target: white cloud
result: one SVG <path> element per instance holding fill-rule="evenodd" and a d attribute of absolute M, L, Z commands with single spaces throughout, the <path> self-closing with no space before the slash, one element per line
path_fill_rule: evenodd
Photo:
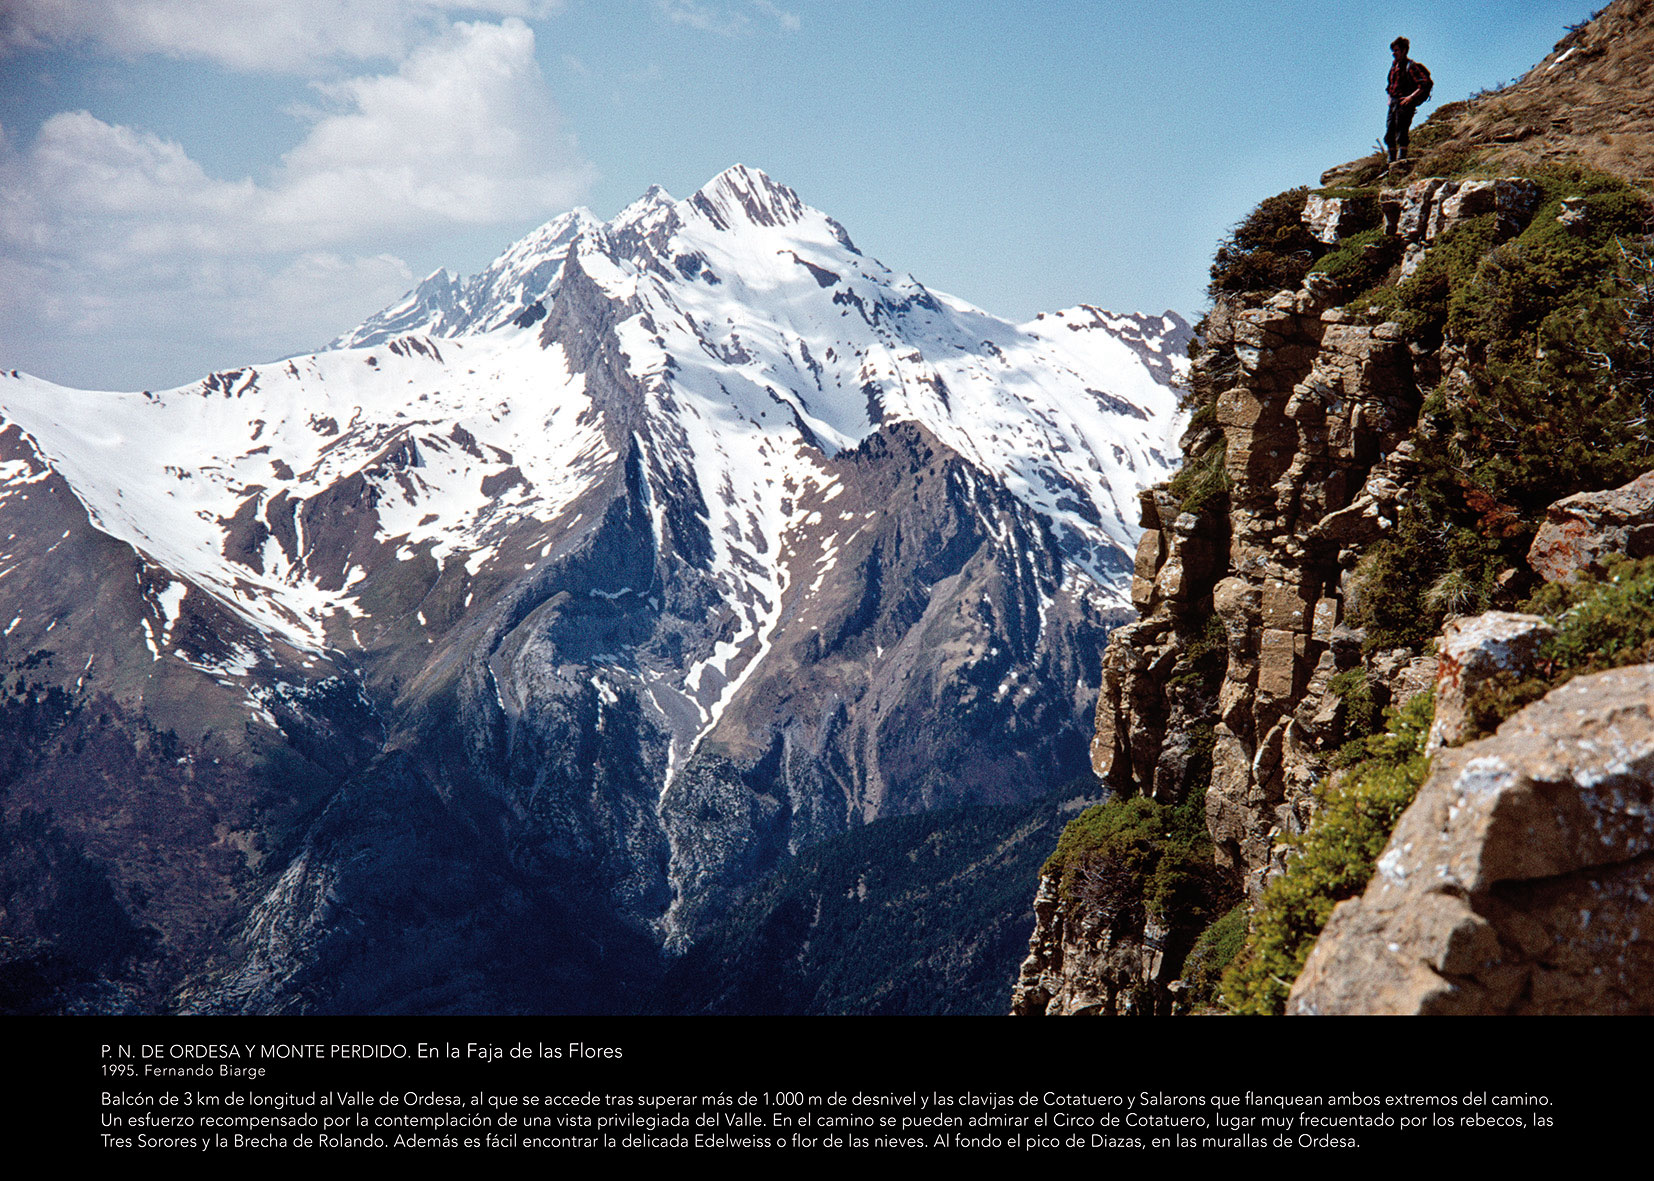
<path fill-rule="evenodd" d="M 222 317 L 225 342 L 250 346 L 250 358 L 269 357 L 292 350 L 285 342 L 298 338 L 313 348 L 394 301 L 417 281 L 406 263 L 391 254 L 345 257 L 329 253 L 305 253 L 272 272 L 262 269 L 225 275 L 219 290 L 209 300 L 208 307 Z"/>
<path fill-rule="evenodd" d="M 111 333 L 144 329 L 142 339 L 241 342 L 256 356 L 312 348 L 402 293 L 411 277 L 400 260 L 382 252 L 462 228 L 520 224 L 567 208 L 582 196 L 594 173 L 561 125 L 536 63 L 533 31 L 519 20 L 458 24 L 408 56 L 397 71 L 318 86 L 327 109 L 312 112 L 309 132 L 266 178 L 215 179 L 176 142 L 81 111 L 52 115 L 27 147 L 0 138 L 0 257 L 4 259 L 0 361 L 54 376 L 47 368 L 75 364 L 75 350 Z"/>
<path fill-rule="evenodd" d="M 340 109 L 316 115 L 307 137 L 287 154 L 269 183 L 212 179 L 181 145 L 133 128 L 106 123 L 86 111 L 60 113 L 46 120 L 31 148 L 0 160 L 0 242 L 23 249 L 94 251 L 104 263 L 177 251 L 248 253 L 291 250 L 433 230 L 446 225 L 484 225 L 548 214 L 575 202 L 593 176 L 560 122 L 535 62 L 533 32 L 512 19 L 500 25 L 459 24 L 440 40 L 415 52 L 395 74 L 357 78 L 318 87 Z"/>
<path fill-rule="evenodd" d="M 724 36 L 736 36 L 749 32 L 753 26 L 755 16 L 773 22 L 785 31 L 797 31 L 801 26 L 800 18 L 794 13 L 784 10 L 770 0 L 655 0 L 655 9 L 669 22 Z"/>
<path fill-rule="evenodd" d="M 315 347 L 408 291 L 414 278 L 407 264 L 392 255 L 345 257 L 327 253 L 308 253 L 286 260 L 270 257 L 231 259 L 199 256 L 158 259 L 133 265 L 97 284 L 85 284 L 69 267 L 0 257 L 0 362 L 65 384 L 89 388 L 158 389 L 183 384 L 221 367 L 263 362 Z"/>
<path fill-rule="evenodd" d="M 303 142 L 286 155 L 274 199 L 274 219 L 326 237 L 359 234 L 368 224 L 413 227 L 439 221 L 476 225 L 524 218 L 570 205 L 592 180 L 592 171 L 564 131 L 535 62 L 533 31 L 517 20 L 498 25 L 460 24 L 440 41 L 415 52 L 394 75 L 358 78 L 324 87 L 323 94 L 344 104 L 344 111 L 320 119 Z"/>
<path fill-rule="evenodd" d="M 235 69 L 257 72 L 305 72 L 325 63 L 344 60 L 400 59 L 454 16 L 541 18 L 560 8 L 563 0 L 5 0 L 0 5 L 0 51 L 62 45 L 90 45 L 120 56 L 163 55 L 182 59 L 215 61 Z"/>
<path fill-rule="evenodd" d="M 799 30 L 801 26 L 801 20 L 796 13 L 784 10 L 769 0 L 752 0 L 753 6 L 766 16 L 772 19 L 784 29 L 790 32 Z"/>

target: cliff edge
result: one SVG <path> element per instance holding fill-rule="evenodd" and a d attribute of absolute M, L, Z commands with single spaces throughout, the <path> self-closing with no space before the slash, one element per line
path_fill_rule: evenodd
<path fill-rule="evenodd" d="M 1549 744 L 1588 748 L 1596 717 L 1648 710 L 1647 675 L 1601 671 L 1654 659 L 1642 524 L 1588 525 L 1590 560 L 1549 565 L 1534 540 L 1569 497 L 1621 487 L 1654 467 L 1650 191 L 1654 157 L 1654 1 L 1614 0 L 1512 87 L 1443 106 L 1414 135 L 1415 158 L 1392 167 L 1376 156 L 1328 170 L 1320 190 L 1294 189 L 1262 203 L 1219 249 L 1190 381 L 1184 470 L 1144 496 L 1132 595 L 1140 618 L 1113 633 L 1104 657 L 1092 765 L 1117 795 L 1088 822 L 1108 829 L 1107 811 L 1143 801 L 1205 822 L 1193 833 L 1171 824 L 1141 847 L 1071 839 L 1048 861 L 1035 907 L 1040 919 L 1012 1001 L 1014 1013 L 1280 1011 L 1322 925 L 1345 902 L 1293 997 L 1293 1011 L 1648 1011 L 1654 996 L 1636 972 L 1595 993 L 1527 969 L 1559 958 L 1595 969 L 1601 930 L 1570 936 L 1533 908 L 1548 890 L 1591 913 L 1590 890 L 1612 899 L 1625 932 L 1654 921 L 1645 889 L 1592 878 L 1595 854 L 1560 855 L 1521 879 L 1476 879 L 1456 894 L 1428 865 L 1482 855 L 1471 825 L 1429 829 L 1453 848 L 1426 855 L 1419 834 L 1433 816 L 1463 813 L 1463 768 L 1496 757 L 1467 746 L 1528 703 L 1560 692 L 1505 725 L 1531 737 L 1540 710 Z M 1521 814 L 1528 845 L 1561 848 L 1580 823 L 1559 788 L 1542 791 L 1562 819 Z M 1625 788 L 1604 796 L 1591 824 L 1646 811 L 1648 768 L 1632 759 Z M 1162 868 L 1173 848 L 1206 856 L 1219 876 L 1168 886 Z M 1111 874 L 1142 900 L 1099 916 L 1082 883 Z M 1349 984 L 1377 940 L 1397 979 L 1362 990 Z M 1395 935 L 1402 928 L 1437 939 L 1427 947 Z M 1591 779 L 1590 759 L 1556 758 Z M 1331 944 L 1359 928 L 1366 943 Z"/>

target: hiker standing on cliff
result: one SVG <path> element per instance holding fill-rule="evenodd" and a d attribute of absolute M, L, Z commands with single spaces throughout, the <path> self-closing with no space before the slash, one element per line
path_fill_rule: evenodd
<path fill-rule="evenodd" d="M 1429 72 L 1423 65 L 1408 59 L 1409 40 L 1399 36 L 1391 45 L 1394 61 L 1388 76 L 1389 111 L 1384 141 L 1388 150 L 1388 158 L 1391 163 L 1406 157 L 1410 124 L 1417 109 L 1429 95 L 1432 84 Z"/>

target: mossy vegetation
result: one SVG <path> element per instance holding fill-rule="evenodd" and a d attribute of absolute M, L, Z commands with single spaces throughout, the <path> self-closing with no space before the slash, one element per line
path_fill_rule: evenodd
<path fill-rule="evenodd" d="M 1226 467 L 1227 448 L 1225 438 L 1219 433 L 1209 446 L 1199 454 L 1188 457 L 1170 482 L 1169 489 L 1178 500 L 1181 511 L 1198 513 L 1221 508 L 1226 501 L 1230 485 Z"/>
<path fill-rule="evenodd" d="M 1227 631 L 1220 617 L 1213 613 L 1207 615 L 1197 630 L 1190 629 L 1180 635 L 1180 652 L 1172 673 L 1167 680 L 1169 686 L 1215 686 L 1221 682 L 1227 659 Z M 1205 726 L 1205 744 L 1209 749 L 1211 742 L 1211 726 Z"/>
<path fill-rule="evenodd" d="M 1187 933 L 1181 944 L 1187 948 L 1193 936 L 1234 904 L 1234 887 L 1213 862 L 1213 848 L 1206 830 L 1203 791 L 1174 806 L 1135 796 L 1091 807 L 1067 825 L 1042 872 L 1057 876 L 1061 897 L 1081 904 L 1095 928 L 1120 936 L 1139 937 L 1149 918 L 1167 929 Z"/>
<path fill-rule="evenodd" d="M 1366 669 L 1359 666 L 1331 676 L 1327 689 L 1342 702 L 1344 707 L 1344 743 L 1332 759 L 1334 767 L 1346 767 L 1362 761 L 1366 754 L 1366 738 L 1383 731 L 1385 721 L 1383 709 L 1372 689 Z"/>
<path fill-rule="evenodd" d="M 1245 945 L 1248 931 L 1249 906 L 1243 902 L 1232 908 L 1203 931 L 1195 942 L 1184 962 L 1181 975 L 1190 1007 L 1198 1010 L 1211 1007 L 1217 1003 L 1224 973 Z"/>
<path fill-rule="evenodd" d="M 1317 261 L 1311 268 L 1313 272 L 1325 274 L 1339 281 L 1344 290 L 1369 290 L 1382 281 L 1401 260 L 1400 239 L 1385 233 L 1381 225 L 1342 238 L 1336 247 Z"/>
<path fill-rule="evenodd" d="M 1290 989 L 1336 904 L 1363 891 L 1397 821 L 1422 784 L 1429 764 L 1422 753 L 1433 715 L 1432 695 L 1420 694 L 1399 709 L 1387 711 L 1387 729 L 1362 740 L 1365 758 L 1347 770 L 1333 775 L 1322 787 L 1314 817 L 1304 833 L 1289 839 L 1286 870 L 1263 891 L 1245 946 L 1223 976 L 1222 993 L 1225 1007 L 1240 1014 L 1278 1014 L 1283 1012 Z"/>

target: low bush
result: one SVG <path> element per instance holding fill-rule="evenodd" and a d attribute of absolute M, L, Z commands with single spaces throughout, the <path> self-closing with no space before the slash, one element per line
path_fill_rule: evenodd
<path fill-rule="evenodd" d="M 1213 848 L 1206 830 L 1203 790 L 1175 807 L 1137 796 L 1091 807 L 1066 826 L 1043 872 L 1058 875 L 1060 896 L 1083 904 L 1100 928 L 1122 935 L 1140 935 L 1144 921 L 1150 917 L 1168 928 L 1193 932 L 1202 929 L 1233 900 L 1229 883 L 1213 862 Z"/>
<path fill-rule="evenodd" d="M 1218 248 L 1210 272 L 1208 294 L 1215 298 L 1221 291 L 1242 293 L 1295 288 L 1325 248 L 1302 223 L 1302 214 L 1310 191 L 1302 186 L 1264 200 L 1236 227 Z"/>
<path fill-rule="evenodd" d="M 1576 167 L 1546 166 L 1532 171 L 1540 190 L 1539 206 L 1525 229 L 1501 245 L 1498 214 L 1475 216 L 1442 236 L 1409 280 L 1369 290 L 1349 304 L 1353 311 L 1398 322 L 1409 340 L 1429 348 L 1450 340 L 1462 359 L 1454 377 L 1427 400 L 1417 436 L 1422 466 L 1412 499 L 1401 509 L 1393 531 L 1370 547 L 1357 574 L 1362 591 L 1351 620 L 1367 629 L 1369 648 L 1424 644 L 1449 614 L 1477 612 L 1497 603 L 1502 571 L 1526 571 L 1525 553 L 1545 506 L 1578 491 L 1618 486 L 1654 465 L 1654 330 L 1654 287 L 1649 281 L 1648 199 L 1622 180 Z M 1567 200 L 1581 213 L 1570 225 L 1559 219 Z"/>
<path fill-rule="evenodd" d="M 1478 684 L 1466 698 L 1467 738 L 1492 732 L 1505 718 L 1576 676 L 1637 663 L 1654 661 L 1654 558 L 1620 559 L 1611 562 L 1602 576 L 1579 578 L 1565 584 L 1546 584 L 1522 609 L 1546 616 L 1557 630 L 1540 645 L 1533 671 L 1523 676 L 1502 672 Z"/>
<path fill-rule="evenodd" d="M 1223 975 L 1245 944 L 1247 936 L 1249 907 L 1242 903 L 1231 909 L 1202 932 L 1184 961 L 1181 974 L 1186 990 L 1186 998 L 1192 1007 L 1205 1008 L 1217 1002 Z"/>
<path fill-rule="evenodd" d="M 1428 764 L 1422 753 L 1434 711 L 1431 694 L 1420 694 L 1399 709 L 1387 711 L 1388 728 L 1361 741 L 1366 757 L 1348 770 L 1334 775 L 1322 786 L 1314 816 L 1303 834 L 1288 839 L 1289 854 L 1284 873 L 1268 884 L 1259 901 L 1247 943 L 1223 977 L 1223 1002 L 1228 1009 L 1241 1014 L 1278 1014 L 1283 1012 L 1290 988 L 1336 904 L 1363 891 L 1395 825 L 1424 780 Z"/>
<path fill-rule="evenodd" d="M 1312 272 L 1323 273 L 1339 281 L 1344 292 L 1368 290 L 1382 283 L 1401 259 L 1400 238 L 1386 234 L 1381 226 L 1359 232 L 1342 239 L 1333 250 L 1318 260 L 1311 268 Z"/>
<path fill-rule="evenodd" d="M 1344 742 L 1332 760 L 1334 767 L 1345 767 L 1360 761 L 1365 755 L 1365 741 L 1369 736 L 1382 731 L 1385 721 L 1383 710 L 1374 694 L 1365 667 L 1358 667 L 1335 674 L 1330 678 L 1328 690 L 1342 701 L 1344 708 Z"/>
<path fill-rule="evenodd" d="M 1230 485 L 1226 467 L 1227 442 L 1224 436 L 1218 435 L 1204 451 L 1197 455 L 1187 457 L 1170 483 L 1169 490 L 1178 500 L 1182 512 L 1197 513 L 1221 507 L 1226 501 Z"/>

